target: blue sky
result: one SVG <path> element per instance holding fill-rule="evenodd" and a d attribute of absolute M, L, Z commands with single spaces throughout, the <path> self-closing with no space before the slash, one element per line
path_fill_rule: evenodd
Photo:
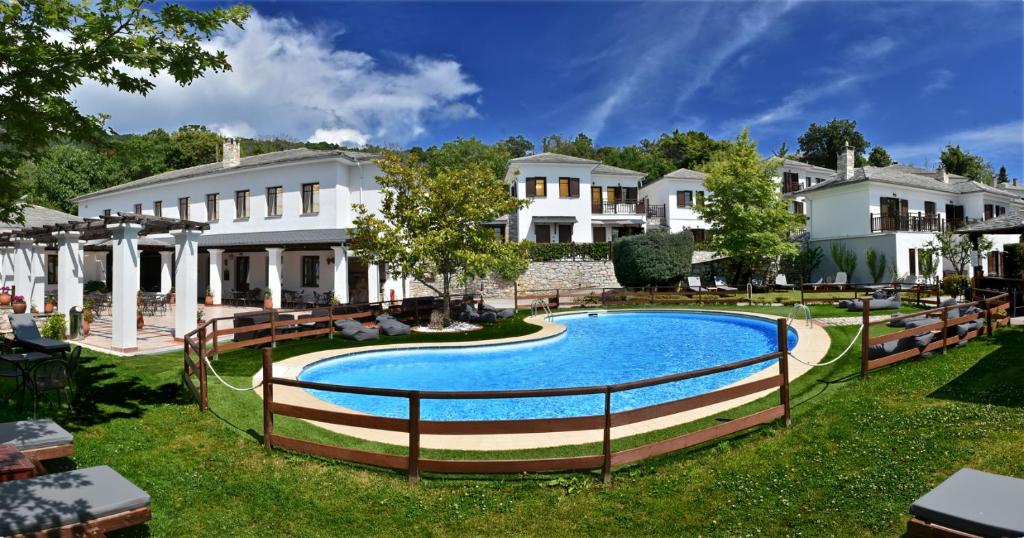
<path fill-rule="evenodd" d="M 786 141 L 792 148 L 809 123 L 838 118 L 855 118 L 869 142 L 885 146 L 898 161 L 933 166 L 946 142 L 958 143 L 1018 177 L 1024 172 L 1024 94 L 1024 3 L 1014 2 L 949 2 L 581 3 L 254 3 L 256 13 L 244 31 L 229 31 L 212 44 L 227 51 L 236 70 L 228 74 L 214 74 L 184 90 L 164 80 L 148 99 L 120 96 L 90 84 L 75 93 L 84 111 L 112 113 L 111 127 L 126 132 L 200 122 L 234 135 L 285 135 L 292 138 L 406 146 L 434 144 L 460 136 L 493 140 L 520 133 L 536 142 L 544 135 L 587 133 L 600 144 L 626 145 L 675 129 L 699 129 L 717 137 L 733 137 L 746 125 L 766 154 Z"/>

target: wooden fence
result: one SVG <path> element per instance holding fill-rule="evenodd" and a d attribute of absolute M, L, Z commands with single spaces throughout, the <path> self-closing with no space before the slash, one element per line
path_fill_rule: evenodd
<path fill-rule="evenodd" d="M 974 288 L 971 293 L 972 301 L 950 306 L 936 308 L 875 321 L 870 320 L 870 304 L 867 300 L 862 315 L 861 350 L 861 377 L 865 376 L 872 370 L 934 352 L 946 353 L 948 347 L 973 338 L 981 334 L 991 335 L 994 329 L 1008 325 L 1010 320 L 1007 311 L 1009 307 L 1009 293 Z M 910 345 L 884 356 L 870 358 L 871 346 L 932 334 L 931 341 L 922 346 Z M 894 321 L 920 319 L 930 323 L 890 333 L 871 336 L 871 329 Z M 973 322 L 980 319 L 984 319 L 984 325 L 980 328 L 969 330 L 963 335 L 951 334 L 951 330 L 959 325 Z M 971 307 L 977 307 L 978 311 L 965 313 Z"/>
<path fill-rule="evenodd" d="M 746 291 L 702 290 L 696 291 L 675 286 L 653 287 L 639 288 L 559 288 L 520 290 L 515 286 L 513 300 L 515 309 L 547 308 L 552 309 L 567 306 L 590 306 L 597 307 L 643 305 L 720 304 L 733 304 L 747 300 Z"/>
<path fill-rule="evenodd" d="M 626 383 L 598 386 L 544 389 L 493 391 L 421 391 L 344 386 L 280 378 L 273 375 L 272 350 L 263 350 L 264 444 L 269 449 L 276 447 L 301 453 L 405 471 L 412 482 L 418 480 L 422 472 L 476 474 L 587 470 L 601 469 L 603 480 L 610 481 L 612 468 L 718 439 L 760 425 L 781 419 L 789 425 L 790 415 L 787 326 L 785 320 L 777 320 L 779 351 L 719 366 Z M 421 453 L 421 435 L 483 435 L 536 434 L 596 430 L 602 431 L 601 453 L 582 456 L 497 460 L 464 460 L 424 458 Z M 426 400 L 459 400 L 579 396 L 603 394 L 603 409 L 591 415 L 543 419 L 435 421 L 421 419 L 421 401 Z M 779 390 L 779 403 L 763 410 L 670 438 L 627 449 L 613 450 L 611 432 L 613 428 L 701 408 L 772 389 Z M 613 396 L 620 392 L 708 376 L 764 363 L 778 359 L 778 373 L 769 377 L 719 389 L 698 395 L 627 411 L 612 412 Z M 275 416 L 284 416 L 324 423 L 408 434 L 408 452 L 404 455 L 351 449 L 284 436 L 274 431 Z M 316 409 L 275 400 L 274 388 L 280 386 L 343 393 L 408 399 L 409 417 L 390 418 L 333 410 Z"/>
<path fill-rule="evenodd" d="M 898 284 L 881 289 L 877 285 L 855 284 L 799 284 L 800 298 L 800 304 L 830 303 L 845 300 L 862 298 L 880 289 L 900 293 L 902 299 L 913 299 L 914 304 L 920 306 L 939 305 L 941 293 L 940 287 L 936 285 L 904 285 Z"/>

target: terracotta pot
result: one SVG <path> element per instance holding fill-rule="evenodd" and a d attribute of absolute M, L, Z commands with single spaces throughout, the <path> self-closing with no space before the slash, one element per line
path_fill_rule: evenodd
<path fill-rule="evenodd" d="M 12 297 L 10 293 L 3 293 L 1 294 L 0 295 L 0 306 L 6 306 L 10 305 Z"/>
<path fill-rule="evenodd" d="M 211 306 L 214 304 L 213 297 L 209 295 L 205 297 L 204 304 L 206 306 Z"/>
<path fill-rule="evenodd" d="M 263 304 L 264 309 L 268 309 L 268 310 L 273 308 L 273 302 L 271 298 L 265 298 Z"/>
<path fill-rule="evenodd" d="M 176 302 L 176 298 L 174 293 L 169 293 L 167 296 L 167 300 L 169 304 L 173 304 Z"/>
<path fill-rule="evenodd" d="M 12 305 L 12 306 L 14 313 L 19 314 L 25 313 L 27 310 L 27 304 L 25 303 L 16 303 Z"/>
<path fill-rule="evenodd" d="M 141 331 L 144 327 L 144 320 L 143 316 L 137 316 L 137 330 Z"/>
<path fill-rule="evenodd" d="M 45 303 L 44 306 L 44 313 L 49 314 L 53 313 L 54 309 L 55 308 L 53 303 Z"/>
<path fill-rule="evenodd" d="M 90 331 L 91 326 L 91 322 L 83 320 L 82 325 L 82 332 L 83 336 L 88 336 Z"/>

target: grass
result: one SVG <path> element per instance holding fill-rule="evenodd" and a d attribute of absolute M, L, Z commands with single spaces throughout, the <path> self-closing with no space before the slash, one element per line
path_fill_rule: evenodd
<path fill-rule="evenodd" d="M 716 444 L 672 454 L 616 470 L 613 484 L 605 487 L 593 473 L 496 477 L 431 477 L 413 486 L 400 474 L 276 451 L 267 454 L 258 444 L 261 421 L 258 397 L 229 391 L 213 382 L 210 413 L 201 413 L 180 387 L 181 357 L 176 353 L 126 359 L 91 353 L 82 371 L 86 389 L 73 417 L 58 419 L 76 434 L 77 456 L 50 466 L 54 469 L 109 464 L 152 495 L 154 520 L 147 526 L 129 530 L 122 535 L 399 535 L 492 534 L 813 535 L 896 536 L 903 531 L 910 502 L 962 466 L 1024 477 L 1024 361 L 1024 329 L 1013 328 L 971 341 L 966 348 L 884 369 L 863 380 L 856 378 L 858 347 L 834 365 L 812 371 L 793 383 L 794 425 L 760 428 Z M 216 367 L 228 380 L 243 386 L 258 367 L 259 353 L 247 350 L 222 355 Z M 323 340 L 282 343 L 275 352 L 276 359 L 349 343 Z M 301 423 L 278 425 L 306 437 L 346 441 Z M 857 327 L 833 327 L 831 357 L 852 338 Z M 492 328 L 484 336 L 507 336 L 531 329 L 517 320 Z M 20 415 L 8 406 L 0 408 L 0 418 L 11 420 Z"/>

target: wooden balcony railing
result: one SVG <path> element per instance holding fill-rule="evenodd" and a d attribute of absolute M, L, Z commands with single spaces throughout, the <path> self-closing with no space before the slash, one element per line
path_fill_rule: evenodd
<path fill-rule="evenodd" d="M 613 214 L 636 215 L 644 215 L 646 212 L 646 202 L 642 200 L 641 201 L 631 200 L 626 200 L 618 202 L 610 202 L 596 203 L 592 204 L 592 214 Z"/>
<path fill-rule="evenodd" d="M 918 214 L 914 215 L 899 215 L 893 216 L 889 215 L 869 214 L 871 232 L 892 232 L 897 231 L 920 232 L 941 232 L 944 228 L 944 222 L 940 215 Z"/>

